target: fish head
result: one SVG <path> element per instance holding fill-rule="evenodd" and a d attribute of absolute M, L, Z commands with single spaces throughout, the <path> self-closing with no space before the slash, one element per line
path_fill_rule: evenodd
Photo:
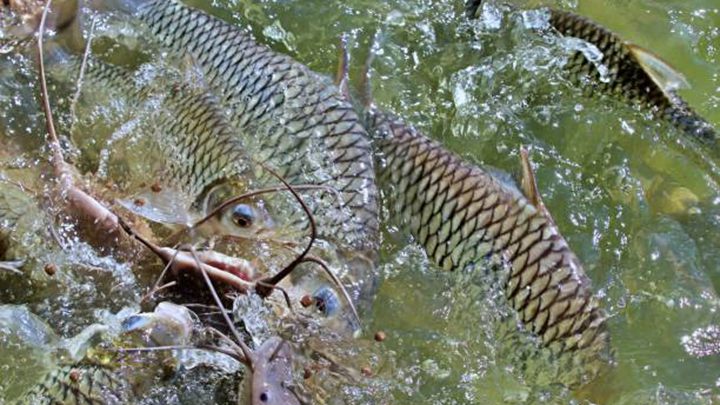
<path fill-rule="evenodd" d="M 229 236 L 244 239 L 257 239 L 272 234 L 275 222 L 264 200 L 257 196 L 250 196 L 252 187 L 246 179 L 237 178 L 231 181 L 226 181 L 212 187 L 200 197 L 202 201 L 198 204 L 203 217 L 210 216 L 206 222 L 204 233 L 209 233 L 216 236 Z"/>
<path fill-rule="evenodd" d="M 273 231 L 274 226 L 274 222 L 270 214 L 262 201 L 245 201 L 232 204 L 222 210 L 219 214 L 219 231 L 223 234 L 243 238 L 251 238 L 260 237 Z"/>

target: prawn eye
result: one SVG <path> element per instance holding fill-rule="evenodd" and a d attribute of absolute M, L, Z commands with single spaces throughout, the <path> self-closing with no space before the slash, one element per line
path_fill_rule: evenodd
<path fill-rule="evenodd" d="M 243 204 L 239 204 L 234 207 L 232 214 L 232 219 L 233 223 L 239 227 L 244 228 L 250 227 L 253 224 L 255 217 L 253 210 L 250 206 Z"/>

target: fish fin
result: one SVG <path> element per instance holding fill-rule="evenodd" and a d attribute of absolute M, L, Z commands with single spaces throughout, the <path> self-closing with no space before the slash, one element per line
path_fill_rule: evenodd
<path fill-rule="evenodd" d="M 652 52 L 637 45 L 628 43 L 627 48 L 643 69 L 651 78 L 666 94 L 678 89 L 687 89 L 691 87 L 685 76 L 674 68 L 667 62 Z"/>
<path fill-rule="evenodd" d="M 121 326 L 122 333 L 129 333 L 134 331 L 141 330 L 145 329 L 152 325 L 153 321 L 152 315 L 146 314 L 136 314 L 130 316 L 126 318 L 122 321 Z"/>
<path fill-rule="evenodd" d="M 522 191 L 526 198 L 536 207 L 543 203 L 538 190 L 536 178 L 529 159 L 529 152 L 525 147 L 521 147 L 520 152 L 522 173 L 521 186 Z"/>
<path fill-rule="evenodd" d="M 118 200 L 118 203 L 130 211 L 138 215 L 154 222 L 165 224 L 181 224 L 186 225 L 192 222 L 193 218 L 190 214 L 189 209 L 191 205 L 190 199 L 186 197 L 184 193 L 171 188 L 163 188 L 157 191 L 149 190 L 137 194 L 132 198 Z"/>
<path fill-rule="evenodd" d="M 538 188 L 536 178 L 529 156 L 529 152 L 525 147 L 521 147 L 520 152 L 522 171 L 521 188 L 523 193 L 530 203 L 537 208 L 540 213 L 547 218 L 550 222 L 554 224 L 554 220 L 544 204 Z"/>
<path fill-rule="evenodd" d="M 347 47 L 347 39 L 346 35 L 342 35 L 340 39 L 338 63 L 338 69 L 336 75 L 335 83 L 339 88 L 344 99 L 350 101 L 351 99 L 349 85 L 349 55 Z"/>
<path fill-rule="evenodd" d="M 380 32 L 376 31 L 373 35 L 367 57 L 360 76 L 359 88 L 362 104 L 366 109 L 373 105 L 372 90 L 370 82 L 370 73 L 372 64 L 376 54 L 376 49 L 379 45 L 380 37 Z"/>
<path fill-rule="evenodd" d="M 24 265 L 24 261 L 23 261 L 17 260 L 19 261 L 0 261 L 0 270 L 8 271 L 17 274 L 23 274 L 21 270 L 20 270 L 23 265 Z"/>

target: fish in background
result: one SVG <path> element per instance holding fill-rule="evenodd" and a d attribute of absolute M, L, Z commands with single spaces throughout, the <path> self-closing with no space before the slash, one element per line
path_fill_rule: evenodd
<path fill-rule="evenodd" d="M 143 159 L 152 159 L 158 173 L 154 173 L 157 182 L 130 197 L 119 201 L 122 205 L 137 214 L 153 221 L 168 225 L 189 225 L 199 220 L 227 199 L 248 191 L 253 185 L 253 162 L 247 157 L 245 147 L 227 121 L 214 95 L 174 79 L 158 80 L 148 83 L 137 80 L 132 71 L 89 56 L 84 75 L 84 91 L 101 88 L 119 92 L 133 103 L 153 105 L 152 116 L 140 128 L 143 138 L 135 152 L 143 152 Z M 258 237 L 272 233 L 273 221 L 261 199 L 250 199 L 235 204 L 219 213 L 203 227 L 203 232 L 242 237 Z M 52 73 L 57 77 L 80 71 L 82 60 L 56 44 L 51 44 L 47 52 Z"/>
<path fill-rule="evenodd" d="M 563 36 L 580 39 L 596 47 L 601 55 L 600 60 L 593 60 L 581 51 L 575 51 L 566 64 L 567 75 L 575 82 L 585 84 L 587 92 L 591 95 L 596 93 L 612 95 L 635 105 L 639 105 L 649 110 L 658 118 L 668 122 L 696 141 L 713 148 L 717 148 L 717 134 L 713 126 L 697 113 L 677 94 L 677 90 L 691 87 L 686 78 L 653 52 L 626 41 L 616 34 L 588 18 L 566 11 L 547 7 L 548 22 L 553 31 Z M 466 4 L 466 14 L 471 19 L 476 19 L 480 14 L 483 0 L 468 0 Z"/>
<path fill-rule="evenodd" d="M 55 344 L 42 346 L 21 336 L 18 346 L 52 352 L 42 354 L 50 358 L 45 366 L 48 370 L 36 383 L 27 387 L 25 392 L 13 403 L 20 405 L 55 404 L 120 404 L 133 402 L 137 394 L 145 394 L 149 387 L 148 383 L 179 371 L 179 355 L 170 351 L 158 351 L 153 354 L 121 353 L 118 348 L 153 348 L 167 346 L 181 346 L 191 344 L 194 328 L 192 313 L 185 307 L 167 302 L 160 302 L 152 312 L 134 314 L 123 319 L 116 331 L 107 325 L 95 324 L 89 326 L 76 336 L 61 341 L 56 337 L 52 340 Z M 0 316 L 6 314 L 4 326 L 8 332 L 14 331 L 22 336 L 24 331 L 49 329 L 41 319 L 20 306 L 0 306 Z"/>
<path fill-rule="evenodd" d="M 470 268 L 478 271 L 491 263 L 507 270 L 507 277 L 502 281 L 506 300 L 527 332 L 537 337 L 539 346 L 552 348 L 557 353 L 572 353 L 560 368 L 568 375 L 562 381 L 569 386 L 577 386 L 592 380 L 610 363 L 612 356 L 606 324 L 607 317 L 593 291 L 582 265 L 565 240 L 542 202 L 527 155 L 523 160 L 524 170 L 522 191 L 517 187 L 499 179 L 488 170 L 466 162 L 420 132 L 401 118 L 382 110 L 372 102 L 366 76 L 364 94 L 366 127 L 371 135 L 375 149 L 379 183 L 384 194 L 388 196 L 391 214 L 423 247 L 429 259 L 443 270 L 458 271 Z"/>
<path fill-rule="evenodd" d="M 29 41 L 37 30 L 40 24 L 43 11 L 47 2 L 46 0 L 4 0 L 0 5 L 0 25 L 5 30 L 0 37 L 0 45 L 9 45 L 13 47 L 24 41 Z M 46 29 L 66 32 L 66 40 L 70 46 L 80 46 L 83 42 L 82 32 L 77 16 L 78 0 L 55 0 L 48 12 L 46 22 Z M 7 53 L 7 49 L 1 53 Z"/>

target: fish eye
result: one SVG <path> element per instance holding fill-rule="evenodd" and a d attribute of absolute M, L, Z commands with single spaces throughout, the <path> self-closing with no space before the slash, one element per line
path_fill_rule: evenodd
<path fill-rule="evenodd" d="M 238 204 L 233 208 L 232 215 L 232 220 L 235 225 L 242 228 L 246 228 L 252 226 L 255 218 L 254 210 L 250 206 L 243 204 Z"/>
<path fill-rule="evenodd" d="M 269 400 L 269 396 L 267 392 L 262 392 L 259 396 L 259 398 L 261 402 L 267 402 Z"/>
<path fill-rule="evenodd" d="M 313 296 L 315 304 L 318 310 L 326 316 L 330 316 L 335 315 L 339 311 L 341 306 L 340 301 L 336 293 L 330 288 L 325 285 L 314 292 Z"/>

